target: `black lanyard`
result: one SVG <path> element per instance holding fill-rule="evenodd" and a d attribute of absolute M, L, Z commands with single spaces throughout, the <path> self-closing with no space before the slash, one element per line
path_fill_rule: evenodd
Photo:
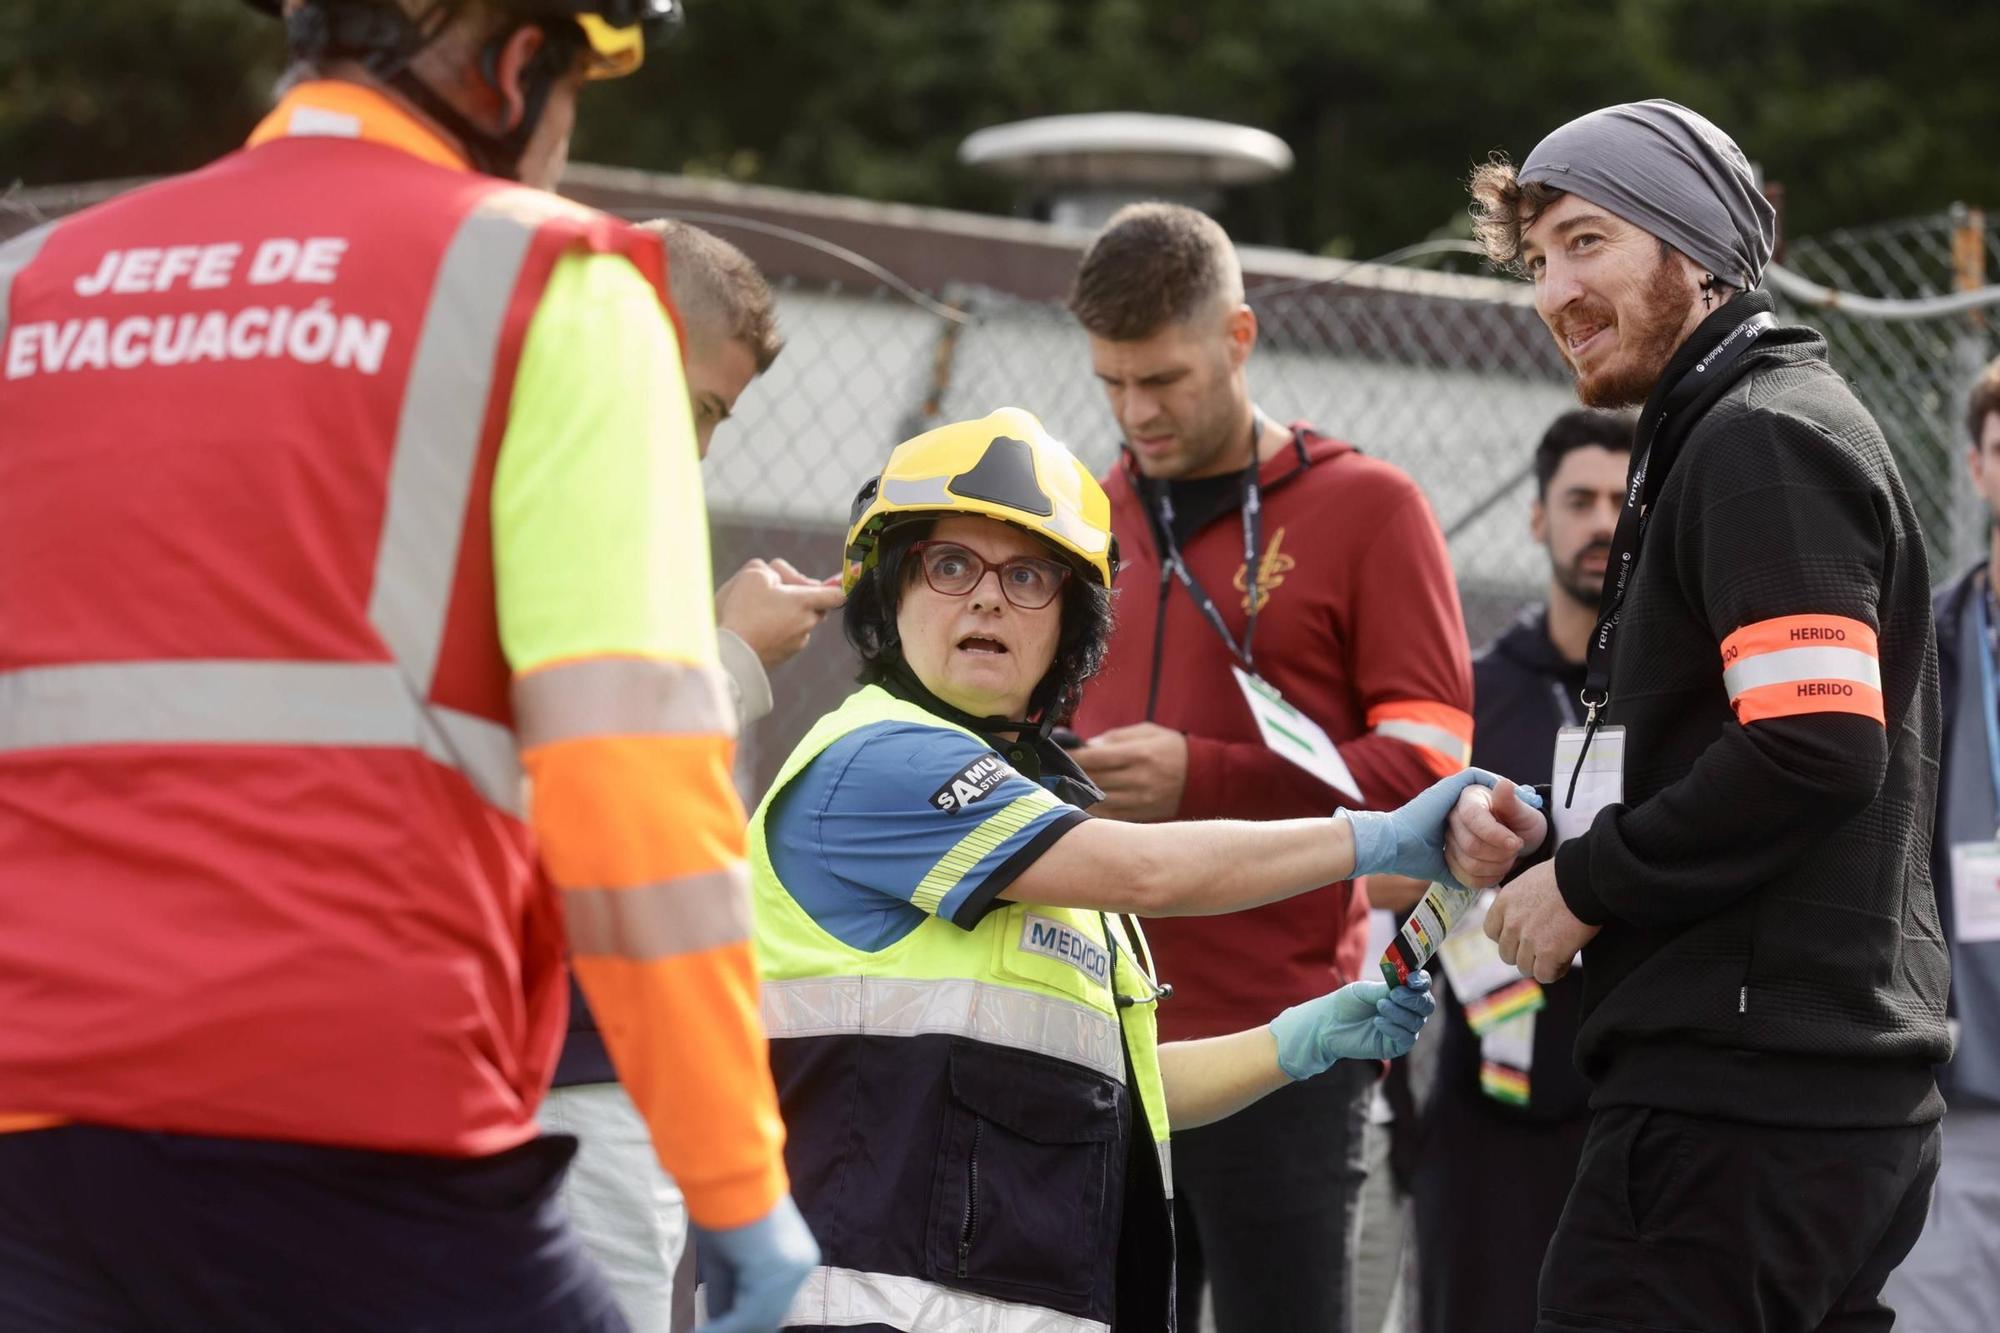
<path fill-rule="evenodd" d="M 1160 620 L 1164 624 L 1166 587 L 1170 577 L 1177 577 L 1197 607 L 1245 669 L 1251 671 L 1254 633 L 1259 609 L 1259 552 L 1261 545 L 1261 497 L 1259 444 L 1265 423 L 1262 413 L 1253 408 L 1249 442 L 1251 457 L 1244 474 L 1241 519 L 1244 547 L 1247 620 L 1241 645 L 1230 630 L 1216 603 L 1188 568 L 1173 533 L 1174 512 L 1167 484 L 1155 485 L 1149 510 L 1162 561 Z"/>
<path fill-rule="evenodd" d="M 1636 455 L 1628 481 L 1627 496 L 1616 524 L 1608 557 L 1609 573 L 1601 596 L 1599 615 L 1586 649 L 1586 679 L 1580 698 L 1586 709 L 1586 733 L 1576 770 L 1578 774 L 1608 697 L 1614 642 L 1623 606 L 1642 545 L 1650 504 L 1670 471 L 1687 435 L 1681 420 L 1688 410 L 1729 382 L 1724 373 L 1766 333 L 1778 327 L 1774 314 L 1764 310 L 1740 322 L 1704 357 L 1682 374 L 1666 392 L 1643 449 Z M 1573 796 L 1577 776 L 1573 772 L 1566 804 Z"/>

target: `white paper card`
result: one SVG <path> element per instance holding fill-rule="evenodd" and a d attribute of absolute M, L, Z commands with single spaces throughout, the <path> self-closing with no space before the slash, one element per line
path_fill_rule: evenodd
<path fill-rule="evenodd" d="M 1586 831 L 1601 809 L 1623 801 L 1622 783 L 1626 735 L 1624 726 L 1600 726 L 1591 738 L 1587 754 L 1584 749 L 1585 727 L 1567 726 L 1560 729 L 1556 741 L 1551 788 L 1554 830 L 1558 845 Z M 1572 774 L 1576 774 L 1574 794 L 1569 793 Z M 1583 766 L 1578 772 L 1579 755 Z"/>
<path fill-rule="evenodd" d="M 1239 667 L 1231 666 L 1266 747 L 1309 772 L 1356 803 L 1364 800 L 1355 780 L 1331 739 L 1318 724 L 1287 702 L 1275 687 Z"/>
<path fill-rule="evenodd" d="M 2000 846 L 1993 843 L 1955 844 L 1952 849 L 1952 889 L 1955 939 L 1966 943 L 2000 941 Z"/>
<path fill-rule="evenodd" d="M 1453 992 L 1461 1004 L 1468 1004 L 1522 979 L 1522 973 L 1514 966 L 1501 961 L 1497 944 L 1486 936 L 1482 925 L 1496 893 L 1490 890 L 1482 894 L 1477 904 L 1454 924 L 1442 946 L 1439 955 Z"/>

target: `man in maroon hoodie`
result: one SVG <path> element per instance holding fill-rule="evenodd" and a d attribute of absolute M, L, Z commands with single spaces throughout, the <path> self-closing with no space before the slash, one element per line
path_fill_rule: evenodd
<path fill-rule="evenodd" d="M 1304 424 L 1277 425 L 1252 404 L 1244 371 L 1258 330 L 1229 237 L 1206 215 L 1174 204 L 1140 204 L 1117 213 L 1084 253 L 1070 301 L 1124 437 L 1123 457 L 1105 479 L 1122 554 L 1115 633 L 1105 668 L 1088 689 L 1075 725 L 1089 741 L 1076 756 L 1107 796 L 1098 812 L 1128 820 L 1303 817 L 1351 804 L 1390 809 L 1466 762 L 1471 742 L 1469 651 L 1443 537 L 1421 492 L 1404 473 Z M 1287 1089 L 1241 1115 L 1174 1137 L 1181 1312 L 1191 1328 L 1206 1278 L 1220 1330 L 1346 1330 L 1369 1069 L 1351 1064 Z M 1165 1040 L 1231 1033 L 1364 973 L 1367 901 L 1351 882 L 1232 916 L 1149 924 L 1160 976 L 1176 988 L 1158 1015 Z M 1238 671 L 1264 681 L 1336 743 L 1359 800 L 1265 744 Z"/>

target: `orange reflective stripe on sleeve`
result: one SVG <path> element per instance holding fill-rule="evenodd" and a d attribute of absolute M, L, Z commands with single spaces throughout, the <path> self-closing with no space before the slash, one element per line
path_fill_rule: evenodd
<path fill-rule="evenodd" d="M 1403 700 L 1378 705 L 1367 712 L 1367 725 L 1373 733 L 1398 739 L 1418 749 L 1429 767 L 1441 777 L 1457 772 L 1470 762 L 1474 720 L 1469 713 L 1439 702 L 1420 700 Z"/>
<path fill-rule="evenodd" d="M 1877 634 L 1865 623 L 1851 618 L 1820 615 L 1795 615 L 1759 621 L 1736 630 L 1721 643 L 1725 688 L 1740 724 L 1814 713 L 1848 713 L 1884 721 Z"/>
<path fill-rule="evenodd" d="M 0 1112 L 0 1134 L 18 1133 L 54 1127 L 67 1123 L 64 1118 L 45 1114 L 17 1113 Z"/>
<path fill-rule="evenodd" d="M 745 816 L 732 780 L 733 741 L 721 735 L 593 736 L 556 742 L 525 750 L 522 758 L 533 787 L 532 820 L 546 867 L 557 884 L 565 888 L 628 888 L 720 870 L 741 864 L 745 855 Z"/>
<path fill-rule="evenodd" d="M 647 1122 L 662 1162 L 681 1187 L 694 1222 L 712 1229 L 740 1226 L 763 1216 L 788 1186 L 782 1158 L 783 1133 L 761 1020 L 754 960 L 747 942 L 649 962 L 579 956 L 574 965 L 623 1083 Z"/>

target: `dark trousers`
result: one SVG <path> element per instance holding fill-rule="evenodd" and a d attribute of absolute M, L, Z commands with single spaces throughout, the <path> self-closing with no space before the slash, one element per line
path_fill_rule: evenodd
<path fill-rule="evenodd" d="M 1475 1087 L 1437 1087 L 1425 1112 L 1411 1190 L 1421 1277 L 1419 1300 L 1421 1333 L 1529 1333 L 1537 1318 L 1537 1285 L 1544 1255 L 1570 1193 L 1590 1122 L 1587 1113 L 1569 1119 L 1531 1120 L 1483 1096 Z"/>
<path fill-rule="evenodd" d="M 1179 1320 L 1183 1329 L 1197 1328 L 1204 1280 L 1212 1290 L 1217 1333 L 1349 1333 L 1352 1265 L 1358 1237 L 1358 1199 L 1365 1173 L 1364 1134 L 1368 1097 L 1379 1066 L 1345 1060 L 1315 1079 L 1285 1087 L 1224 1121 L 1173 1135 Z"/>
<path fill-rule="evenodd" d="M 1895 1316 L 1879 1299 L 1881 1287 L 1921 1234 L 1939 1164 L 1938 1125 L 1862 1130 L 1794 1129 L 1745 1124 L 1648 1108 L 1616 1107 L 1594 1115 L 1577 1178 L 1541 1270 L 1539 1333 L 1640 1333 L 1858 1333 L 1891 1330 Z"/>
<path fill-rule="evenodd" d="M 71 1126 L 0 1136 L 0 1333 L 363 1333 L 627 1333 L 603 1280 L 586 1258 L 554 1198 L 575 1140 L 548 1137 L 495 1157 L 459 1160 Z"/>

